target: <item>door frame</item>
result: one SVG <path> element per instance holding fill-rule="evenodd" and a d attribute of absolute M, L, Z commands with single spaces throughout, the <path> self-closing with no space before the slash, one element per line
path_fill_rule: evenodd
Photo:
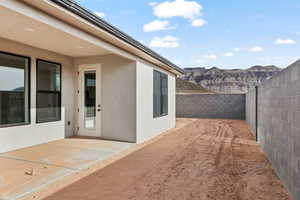
<path fill-rule="evenodd" d="M 77 94 L 77 103 L 78 101 L 77 108 L 78 108 L 77 113 L 78 114 L 77 121 L 78 125 L 77 130 L 77 135 L 79 136 L 90 137 L 94 137 L 101 138 L 101 129 L 102 131 L 101 123 L 102 119 L 101 118 L 102 110 L 101 112 L 102 94 L 102 69 L 101 64 L 86 64 L 84 65 L 79 65 L 78 68 L 78 82 L 77 87 L 78 91 Z M 85 128 L 85 124 L 84 118 L 85 120 L 84 109 L 84 86 L 85 88 L 84 73 L 84 72 L 88 71 L 96 71 L 96 129 L 90 129 L 90 130 Z M 97 111 L 99 109 L 101 111 Z M 97 106 L 100 105 L 100 107 Z"/>

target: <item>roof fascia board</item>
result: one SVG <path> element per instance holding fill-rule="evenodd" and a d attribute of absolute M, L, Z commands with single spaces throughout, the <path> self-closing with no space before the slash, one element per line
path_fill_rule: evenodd
<path fill-rule="evenodd" d="M 88 10 L 80 6 L 80 5 L 73 1 L 69 0 L 47 0 L 53 2 L 61 6 L 71 12 L 77 15 L 95 25 L 103 29 L 112 35 L 120 39 L 130 45 L 136 48 L 152 57 L 156 59 L 165 65 L 169 67 L 170 67 L 178 73 L 181 74 L 183 73 L 183 70 L 171 62 L 150 49 L 134 39 L 120 30 L 103 20 L 98 17 L 94 14 Z"/>

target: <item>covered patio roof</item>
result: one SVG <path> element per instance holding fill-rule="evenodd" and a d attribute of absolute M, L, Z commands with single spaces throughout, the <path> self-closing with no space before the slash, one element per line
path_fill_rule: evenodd
<path fill-rule="evenodd" d="M 82 32 L 48 16 L 37 10 L 34 10 L 29 7 L 24 7 L 20 4 L 13 4 L 4 6 L 0 4 L 0 27 L 1 25 L 0 36 L 1 37 L 15 41 L 32 46 L 47 50 L 64 55 L 72 57 L 103 55 L 113 53 L 100 44 L 90 40 L 92 39 Z"/>
<path fill-rule="evenodd" d="M 0 24 L 1 28 L 0 33 L 0 37 L 20 42 L 29 45 L 73 57 L 94 56 L 98 55 L 115 54 L 133 60 L 137 60 L 142 59 L 161 67 L 173 73 L 178 74 L 183 73 L 182 69 L 118 29 L 98 17 L 86 9 L 82 7 L 73 1 L 67 0 L 42 0 L 38 1 L 26 0 L 19 1 L 13 0 L 4 0 L 0 2 Z"/>

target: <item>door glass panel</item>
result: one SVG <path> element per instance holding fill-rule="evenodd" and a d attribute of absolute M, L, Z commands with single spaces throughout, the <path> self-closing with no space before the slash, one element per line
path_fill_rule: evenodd
<path fill-rule="evenodd" d="M 86 71 L 84 74 L 84 91 L 85 89 L 84 98 L 84 102 L 85 116 L 84 120 L 85 128 L 88 129 L 95 129 L 96 125 L 96 71 Z"/>

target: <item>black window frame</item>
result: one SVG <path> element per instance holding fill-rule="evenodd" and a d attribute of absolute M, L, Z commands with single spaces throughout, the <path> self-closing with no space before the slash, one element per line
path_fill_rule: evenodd
<path fill-rule="evenodd" d="M 31 123 L 31 57 L 18 54 L 2 51 L 0 51 L 1 55 L 2 54 L 19 57 L 23 58 L 28 59 L 28 67 L 27 74 L 28 80 L 26 80 L 26 70 L 24 74 L 25 75 L 24 80 L 24 86 L 26 86 L 26 81 L 28 85 L 28 87 L 27 85 L 28 93 L 27 106 L 28 112 L 27 114 L 28 118 L 28 122 L 17 123 L 15 124 L 0 125 L 0 129 L 3 128 L 13 127 L 20 126 L 30 125 Z M 24 87 L 25 89 L 27 88 L 25 87 Z"/>
<path fill-rule="evenodd" d="M 166 116 L 169 114 L 169 108 L 168 110 L 169 100 L 169 88 L 168 79 L 169 75 L 168 74 L 157 70 L 153 70 L 153 118 L 158 118 Z M 154 78 L 155 74 L 156 73 L 160 74 L 160 108 L 160 114 L 158 115 L 156 115 L 155 108 L 155 76 Z M 164 112 L 164 108 L 163 93 L 163 86 L 162 81 L 163 83 L 163 79 L 164 75 L 166 78 L 167 88 L 167 92 L 166 99 L 167 97 L 166 106 L 166 112 Z"/>
<path fill-rule="evenodd" d="M 36 59 L 36 122 L 37 124 L 53 122 L 61 121 L 62 119 L 61 110 L 62 112 L 62 64 L 60 63 L 47 60 L 41 59 L 37 58 L 39 59 Z M 38 87 L 38 83 L 39 79 L 38 74 L 38 65 L 39 61 L 48 63 L 50 64 L 59 65 L 60 75 L 60 90 L 59 92 L 55 91 L 39 90 Z M 59 119 L 57 120 L 51 120 L 39 121 L 38 118 L 38 93 L 51 94 L 59 94 L 59 111 L 60 109 L 59 115 Z"/>

